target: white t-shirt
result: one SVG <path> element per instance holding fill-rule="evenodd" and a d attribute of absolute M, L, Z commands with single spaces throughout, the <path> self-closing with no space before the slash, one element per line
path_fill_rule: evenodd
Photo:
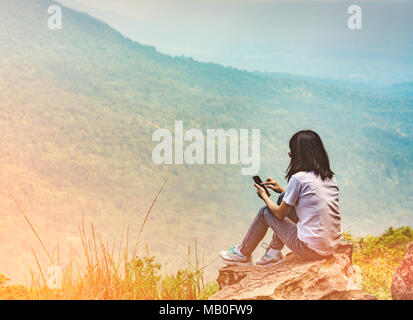
<path fill-rule="evenodd" d="M 307 245 L 308 247 L 321 255 L 328 255 L 335 251 L 341 240 L 342 231 L 341 226 L 341 219 L 339 209 L 339 190 L 335 178 L 323 180 L 313 172 L 306 172 L 302 171 L 297 173 L 292 176 L 288 184 L 283 200 L 287 204 L 295 207 L 295 210 L 299 220 L 297 224 L 297 237 Z"/>

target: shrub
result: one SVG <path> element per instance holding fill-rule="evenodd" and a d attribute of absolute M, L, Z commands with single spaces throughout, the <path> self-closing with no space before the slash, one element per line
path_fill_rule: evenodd
<path fill-rule="evenodd" d="M 413 230 L 409 227 L 401 227 L 396 229 L 390 228 L 384 232 L 381 236 L 376 237 L 372 236 L 368 236 L 356 239 L 349 233 L 344 234 L 344 241 L 354 244 L 353 263 L 361 267 L 362 273 L 362 289 L 376 296 L 380 299 L 391 299 L 391 294 L 390 289 L 394 273 L 396 268 L 401 262 L 406 251 L 407 244 L 413 241 Z"/>

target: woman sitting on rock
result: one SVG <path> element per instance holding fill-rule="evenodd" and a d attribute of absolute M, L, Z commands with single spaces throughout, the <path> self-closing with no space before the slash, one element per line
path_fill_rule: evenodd
<path fill-rule="evenodd" d="M 328 155 L 318 134 L 313 131 L 306 130 L 295 133 L 289 143 L 291 161 L 287 169 L 286 178 L 288 182 L 287 189 L 282 188 L 277 182 L 270 178 L 261 184 L 281 194 L 276 204 L 271 200 L 262 186 L 254 184 L 257 189 L 257 194 L 267 204 L 257 214 L 241 244 L 220 253 L 220 257 L 227 265 L 248 265 L 252 263 L 251 255 L 270 227 L 274 233 L 272 240 L 264 255 L 255 264 L 265 266 L 278 264 L 284 260 L 281 251 L 284 244 L 298 256 L 306 260 L 320 259 L 333 253 L 337 248 L 341 240 L 341 221 L 339 209 L 339 189 L 330 166 Z"/>

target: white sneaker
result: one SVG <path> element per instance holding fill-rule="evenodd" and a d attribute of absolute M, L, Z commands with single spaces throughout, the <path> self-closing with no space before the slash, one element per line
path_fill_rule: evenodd
<path fill-rule="evenodd" d="M 284 258 L 281 252 L 278 253 L 273 256 L 267 254 L 268 250 L 267 251 L 260 259 L 256 261 L 256 265 L 259 266 L 271 266 L 276 265 L 280 263 L 284 262 Z"/>
<path fill-rule="evenodd" d="M 252 265 L 251 257 L 248 257 L 241 254 L 237 251 L 235 246 L 231 248 L 220 252 L 219 256 L 224 263 L 228 265 L 230 265 L 247 266 Z"/>

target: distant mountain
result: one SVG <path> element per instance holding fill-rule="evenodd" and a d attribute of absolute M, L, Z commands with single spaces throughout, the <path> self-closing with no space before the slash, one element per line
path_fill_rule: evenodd
<path fill-rule="evenodd" d="M 385 94 L 403 98 L 413 98 L 413 82 L 407 82 L 409 83 L 404 83 L 396 84 L 386 88 L 384 92 Z"/>
<path fill-rule="evenodd" d="M 137 248 L 139 254 L 146 254 L 145 243 L 150 252 L 172 269 L 185 265 L 186 247 L 197 239 L 198 247 L 205 252 L 205 263 L 214 260 L 218 251 L 238 242 L 258 209 L 263 205 L 253 190 L 251 177 L 240 175 L 240 166 L 184 166 L 164 167 L 155 165 L 150 158 L 153 150 L 152 133 L 159 128 L 173 129 L 175 120 L 183 120 L 185 128 L 213 129 L 254 128 L 261 130 L 261 177 L 272 176 L 284 184 L 284 171 L 288 164 L 288 139 L 298 129 L 311 128 L 319 132 L 325 141 L 340 187 L 344 229 L 355 233 L 380 232 L 389 226 L 413 224 L 411 186 L 413 182 L 412 123 L 412 100 L 356 91 L 339 85 L 326 85 L 293 77 L 278 79 L 212 64 L 200 63 L 189 58 L 166 56 L 150 47 L 131 41 L 105 24 L 85 14 L 63 7 L 63 29 L 52 31 L 47 28 L 47 8 L 52 2 L 45 0 L 2 0 L 0 5 L 0 188 L 0 272 L 19 280 L 28 263 L 35 267 L 31 246 L 37 251 L 42 262 L 46 259 L 35 237 L 10 196 L 14 196 L 28 216 L 50 251 L 59 246 L 62 261 L 72 246 L 77 252 L 81 244 L 77 227 L 84 215 L 86 222 L 93 221 L 104 239 L 119 241 L 128 224 L 131 245 L 137 240 L 139 228 L 151 203 L 167 175 L 171 173 L 170 180 L 151 213 Z"/>
<path fill-rule="evenodd" d="M 341 79 L 363 83 L 387 86 L 395 83 L 411 81 L 413 77 L 413 39 L 408 31 L 413 29 L 413 21 L 410 16 L 413 11 L 413 1 L 389 1 L 375 0 L 363 1 L 362 10 L 368 19 L 361 32 L 354 32 L 346 27 L 348 3 L 344 1 L 254 1 L 248 0 L 219 2 L 202 0 L 195 1 L 177 0 L 172 1 L 152 0 L 131 1 L 127 0 L 110 1 L 59 0 L 64 5 L 85 12 L 105 22 L 128 37 L 141 43 L 154 45 L 164 53 L 189 56 L 201 61 L 211 61 L 252 71 L 279 72 L 298 74 L 313 77 Z"/>
<path fill-rule="evenodd" d="M 344 88 L 349 90 L 365 92 L 377 91 L 378 86 L 369 84 L 370 83 L 345 80 L 330 79 L 305 76 L 285 73 L 265 72 L 254 72 L 257 74 L 263 76 L 272 78 L 278 80 L 292 80 L 296 82 L 304 82 L 312 86 L 316 85 L 320 87 L 321 86 L 334 87 Z"/>

